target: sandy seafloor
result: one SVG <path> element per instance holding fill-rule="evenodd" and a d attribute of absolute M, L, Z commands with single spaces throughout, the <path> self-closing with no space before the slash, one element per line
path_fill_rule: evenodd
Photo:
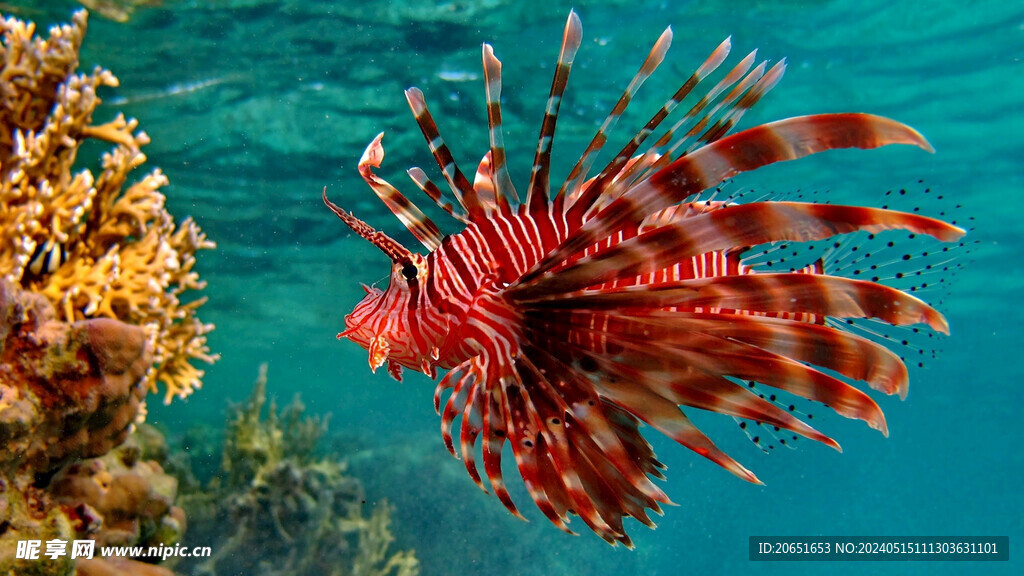
<path fill-rule="evenodd" d="M 385 498 L 395 504 L 396 547 L 417 549 L 425 574 L 999 574 L 1022 573 L 1024 451 L 1020 447 L 1022 287 L 1021 195 L 1024 191 L 1024 6 L 1014 2 L 762 1 L 457 1 L 418 8 L 418 3 L 242 0 L 196 1 L 164 0 L 160 6 L 140 8 L 127 24 L 92 17 L 83 56 L 85 70 L 99 63 L 120 77 L 121 87 L 108 93 L 99 120 L 121 111 L 137 118 L 154 142 L 146 148 L 150 163 L 169 174 L 168 206 L 179 219 L 192 214 L 220 248 L 200 256 L 199 269 L 209 285 L 202 318 L 217 325 L 209 344 L 224 358 L 207 372 L 204 388 L 187 401 L 163 407 L 154 396 L 148 420 L 172 434 L 223 420 L 226 404 L 246 397 L 260 361 L 270 364 L 270 392 L 284 401 L 299 392 L 312 413 L 331 413 L 332 447 L 348 458 L 366 486 L 371 504 Z M 668 61 L 644 90 L 614 136 L 623 142 L 717 43 L 732 34 L 735 60 L 753 48 L 773 62 L 786 56 L 790 67 L 781 84 L 744 118 L 744 125 L 815 112 L 864 111 L 894 117 L 921 130 L 937 153 L 892 147 L 872 152 L 836 152 L 746 175 L 735 185 L 768 191 L 829 190 L 836 198 L 876 204 L 885 190 L 907 186 L 912 197 L 926 187 L 956 200 L 975 220 L 969 238 L 978 241 L 941 307 L 953 327 L 938 359 L 913 372 L 908 400 L 876 396 L 888 418 L 890 438 L 820 409 L 819 425 L 841 442 L 843 454 L 809 442 L 765 456 L 725 417 L 697 417 L 711 435 L 766 483 L 752 486 L 649 431 L 659 457 L 670 467 L 664 488 L 675 502 L 654 531 L 631 524 L 636 550 L 613 549 L 588 533 L 568 537 L 543 520 L 520 487 L 513 495 L 531 521 L 519 522 L 477 489 L 443 447 L 431 403 L 433 387 L 423 375 L 409 374 L 402 384 L 368 370 L 365 351 L 333 337 L 361 293 L 359 282 L 372 283 L 387 274 L 387 260 L 344 228 L 320 203 L 320 190 L 411 245 L 355 173 L 362 147 L 380 130 L 387 130 L 384 176 L 412 191 L 401 171 L 415 163 L 431 170 L 431 160 L 401 94 L 411 84 L 423 88 L 458 158 L 471 168 L 487 146 L 479 45 L 489 40 L 504 63 L 505 126 L 513 177 L 524 185 L 562 28 L 571 5 L 582 18 L 585 36 L 564 106 L 554 174 L 563 177 L 661 30 L 671 24 L 676 37 Z M 751 562 L 746 555 L 750 535 L 1010 536 L 1010 562 Z M 54 0 L 4 3 L 43 25 L 67 20 L 76 3 Z M 914 201 L 929 214 L 928 197 Z"/>

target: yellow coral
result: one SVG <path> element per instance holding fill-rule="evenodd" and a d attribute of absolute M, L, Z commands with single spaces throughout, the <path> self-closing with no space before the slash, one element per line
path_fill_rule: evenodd
<path fill-rule="evenodd" d="M 144 378 L 151 392 L 162 382 L 167 403 L 175 396 L 184 397 L 200 386 L 203 373 L 190 360 L 215 361 L 205 339 L 214 326 L 200 322 L 195 313 L 205 300 L 181 297 L 205 286 L 193 269 L 196 251 L 216 247 L 190 218 L 177 225 L 166 209 L 161 187 L 169 182 L 158 168 L 129 186 L 128 175 L 147 161 L 140 149 L 150 142 L 135 120 L 120 116 L 106 124 L 92 124 L 92 115 L 100 101 L 95 92 L 102 86 L 118 86 L 118 80 L 108 71 L 97 67 L 91 74 L 76 74 L 79 50 L 86 30 L 86 11 L 75 13 L 72 24 L 51 29 L 47 40 L 35 36 L 35 25 L 7 17 L 0 24 L 0 277 L 46 296 L 68 321 L 105 316 L 143 327 L 149 337 L 155 363 Z M 71 173 L 80 144 L 90 138 L 110 142 L 116 146 L 102 157 L 102 171 L 97 177 L 87 169 Z"/>

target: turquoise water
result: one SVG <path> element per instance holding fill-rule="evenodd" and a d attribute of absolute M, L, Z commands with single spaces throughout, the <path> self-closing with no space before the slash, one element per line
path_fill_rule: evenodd
<path fill-rule="evenodd" d="M 246 397 L 260 361 L 270 363 L 270 392 L 284 400 L 299 392 L 312 413 L 332 413 L 333 444 L 363 479 L 370 501 L 394 502 L 397 549 L 415 548 L 426 574 L 766 573 L 906 574 L 1019 573 L 1024 511 L 1017 480 L 1024 475 L 1024 452 L 1016 442 L 1024 372 L 1017 361 L 1022 321 L 1019 215 L 1024 153 L 1024 8 L 1003 2 L 731 2 L 525 2 L 490 0 L 442 3 L 234 0 L 165 2 L 140 9 L 123 25 L 93 15 L 83 54 L 83 70 L 100 63 L 121 78 L 99 115 L 134 115 L 153 140 L 146 155 L 169 175 L 168 205 L 175 216 L 193 215 L 220 248 L 198 262 L 210 299 L 200 316 L 218 326 L 209 343 L 224 358 L 207 372 L 204 389 L 184 403 L 150 407 L 150 421 L 170 432 L 223 419 L 225 403 Z M 679 506 L 668 508 L 656 531 L 632 525 L 637 551 L 614 550 L 588 533 L 570 538 L 536 514 L 522 489 L 513 495 L 532 522 L 520 522 L 478 489 L 444 450 L 431 404 L 433 387 L 423 376 L 408 374 L 403 384 L 369 371 L 364 350 L 333 337 L 362 292 L 358 282 L 372 283 L 387 274 L 387 261 L 346 231 L 319 201 L 323 185 L 335 201 L 396 236 L 400 227 L 359 179 L 355 166 L 365 144 L 383 129 L 388 154 L 381 174 L 408 191 L 403 169 L 432 162 L 401 94 L 410 85 L 422 87 L 456 156 L 472 167 L 487 146 L 478 45 L 490 41 L 504 64 L 504 118 L 513 178 L 524 184 L 566 14 L 572 6 L 584 22 L 584 42 L 574 68 L 555 150 L 557 176 L 565 174 L 664 26 L 672 25 L 676 37 L 667 61 L 645 88 L 615 135 L 623 142 L 723 38 L 732 34 L 735 60 L 756 47 L 763 59 L 787 58 L 790 66 L 781 84 L 744 118 L 743 125 L 816 112 L 865 111 L 896 118 L 919 129 L 937 149 L 934 155 L 907 149 L 833 153 L 743 176 L 742 185 L 767 190 L 828 189 L 838 197 L 873 204 L 891 187 L 929 188 L 958 200 L 975 220 L 971 238 L 980 241 L 943 306 L 953 330 L 939 358 L 913 373 L 909 399 L 880 398 L 891 431 L 888 439 L 860 424 L 825 414 L 822 426 L 843 444 L 844 454 L 811 444 L 765 456 L 723 419 L 708 419 L 712 434 L 767 484 L 751 486 L 654 434 L 649 436 L 669 470 L 665 489 Z M 750 535 L 1009 535 L 1010 563 L 749 563 L 746 554 Z M 77 3 L 54 1 L 4 3 L 41 24 L 66 21 Z"/>

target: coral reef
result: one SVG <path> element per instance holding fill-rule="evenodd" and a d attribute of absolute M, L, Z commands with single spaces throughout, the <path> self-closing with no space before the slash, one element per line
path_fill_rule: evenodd
<path fill-rule="evenodd" d="M 266 401 L 266 368 L 264 364 L 249 401 L 235 408 L 228 425 L 220 473 L 204 488 L 185 495 L 181 501 L 192 523 L 185 544 L 212 545 L 213 556 L 191 565 L 192 559 L 183 559 L 182 568 L 213 576 L 227 574 L 291 575 L 306 574 L 339 575 L 343 574 L 413 576 L 419 573 L 419 564 L 412 551 L 388 552 L 394 538 L 389 530 L 390 510 L 386 503 L 377 506 L 369 518 L 362 517 L 363 489 L 358 480 L 346 474 L 346 464 L 332 457 L 318 457 L 314 450 L 327 425 L 324 420 L 303 417 L 304 407 L 297 399 L 279 412 L 272 401 L 264 418 L 262 414 Z"/>
<path fill-rule="evenodd" d="M 215 361 L 205 342 L 210 329 L 194 316 L 203 300 L 189 295 L 204 286 L 193 269 L 197 250 L 214 247 L 190 218 L 176 225 L 159 190 L 168 181 L 158 169 L 129 184 L 129 174 L 147 160 L 139 149 L 150 141 L 133 120 L 119 116 L 101 125 L 93 122 L 101 86 L 117 86 L 117 78 L 99 67 L 90 74 L 75 73 L 86 24 L 86 12 L 75 13 L 72 24 L 51 29 L 46 39 L 35 36 L 35 25 L 9 17 L 0 20 L 0 447 L 0 573 L 68 575 L 79 574 L 172 574 L 169 570 L 125 558 L 99 558 L 99 547 L 109 545 L 144 546 L 174 545 L 184 532 L 183 510 L 174 506 L 178 483 L 157 461 L 148 459 L 142 440 L 125 441 L 144 410 L 146 394 L 162 382 L 167 399 L 186 396 L 200 385 L 203 373 L 191 364 L 191 360 Z M 93 540 L 97 558 L 83 561 L 66 553 L 51 558 L 17 559 L 17 546 L 34 540 L 39 542 Z M 79 149 L 91 139 L 115 144 L 103 157 L 100 175 L 75 166 Z"/>
<path fill-rule="evenodd" d="M 0 537 L 0 574 L 15 574 L 27 576 L 41 575 L 64 576 L 74 573 L 74 561 L 66 556 L 47 561 L 16 559 L 16 550 L 19 541 L 34 539 L 44 542 L 55 539 L 72 541 L 74 532 L 71 521 L 61 508 L 48 503 L 45 492 L 30 485 L 19 486 L 14 478 L 4 477 L 0 483 L 0 522 L 5 528 Z"/>
<path fill-rule="evenodd" d="M 52 500 L 69 516 L 77 539 L 89 538 L 95 541 L 98 550 L 103 546 L 149 547 L 172 546 L 182 538 L 186 524 L 184 511 L 173 504 L 177 495 L 177 479 L 163 471 L 160 461 L 167 453 L 154 448 L 163 443 L 163 437 L 152 427 L 142 425 L 124 444 L 101 457 L 76 463 L 62 470 L 53 480 L 48 491 Z M 172 576 L 169 569 L 146 563 L 160 559 L 147 558 L 145 553 L 136 558 L 113 557 L 84 559 L 76 562 L 77 576 L 128 574 L 135 575 Z"/>
<path fill-rule="evenodd" d="M 16 560 L 15 553 L 18 541 L 94 538 L 101 542 L 174 542 L 184 528 L 181 511 L 173 508 L 176 484 L 156 463 L 141 461 L 142 450 L 137 443 L 124 443 L 147 392 L 142 381 L 152 361 L 144 329 L 107 318 L 93 318 L 70 323 L 61 321 L 49 300 L 0 278 L 0 447 L 0 567 L 0 574 L 70 574 L 74 567 L 70 557 L 38 560 Z M 81 460 L 107 454 L 98 460 Z"/>
<path fill-rule="evenodd" d="M 28 469 L 37 474 L 45 474 L 72 460 L 102 455 L 123 442 L 146 394 L 141 382 L 151 363 L 147 340 L 141 328 L 110 319 L 96 318 L 70 323 L 59 321 L 51 304 L 42 296 L 19 289 L 5 280 L 0 280 L 0 442 L 5 447 L 0 452 L 0 472 L 9 477 Z"/>
<path fill-rule="evenodd" d="M 55 501 L 74 513 L 80 524 L 79 531 L 96 541 L 96 546 L 172 546 L 180 540 L 185 528 L 185 512 L 174 505 L 177 492 L 177 479 L 165 473 L 158 459 L 144 459 L 143 435 L 135 433 L 126 442 L 114 450 L 101 457 L 73 464 L 65 469 L 53 480 L 49 491 Z M 102 518 L 101 525 L 89 525 L 89 519 Z"/>
<path fill-rule="evenodd" d="M 158 168 L 129 186 L 128 175 L 147 160 L 140 148 L 150 142 L 146 133 L 137 130 L 137 122 L 120 115 L 106 123 L 94 124 L 92 116 L 100 102 L 97 89 L 119 85 L 112 73 L 99 67 L 90 74 L 76 74 L 79 50 L 86 30 L 86 11 L 78 11 L 71 24 L 50 29 L 48 40 L 35 36 L 35 25 L 9 17 L 0 21 L 0 263 L 0 277 L 48 297 L 66 321 L 105 317 L 143 327 L 152 349 L 154 363 L 143 379 L 148 389 L 155 392 L 158 381 L 165 386 L 165 402 L 175 396 L 184 397 L 200 386 L 203 373 L 190 360 L 215 361 L 206 344 L 206 334 L 214 327 L 197 319 L 196 310 L 205 301 L 186 294 L 204 287 L 194 269 L 196 250 L 215 247 L 190 218 L 177 225 L 166 209 L 164 195 L 158 190 L 169 182 Z M 87 169 L 74 170 L 79 148 L 91 138 L 116 145 L 102 157 L 102 171 L 97 177 Z"/>

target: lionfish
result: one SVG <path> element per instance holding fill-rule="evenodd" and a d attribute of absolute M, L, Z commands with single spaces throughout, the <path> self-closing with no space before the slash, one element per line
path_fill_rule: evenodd
<path fill-rule="evenodd" d="M 664 32 L 564 182 L 552 193 L 549 178 L 551 148 L 560 104 L 582 35 L 580 19 L 569 13 L 525 196 L 521 200 L 507 172 L 500 105 L 501 65 L 489 44 L 482 45 L 490 146 L 471 183 L 452 157 L 418 88 L 404 93 L 453 197 L 449 197 L 418 168 L 407 170 L 412 182 L 465 229 L 448 236 L 397 189 L 373 172 L 383 161 L 382 133 L 369 144 L 357 166 L 362 178 L 429 253 L 418 254 L 328 200 L 325 187 L 322 200 L 352 230 L 381 250 L 393 262 L 387 290 L 364 285 L 366 296 L 345 319 L 344 336 L 368 350 L 371 370 L 384 366 L 398 380 L 404 366 L 436 378 L 438 368 L 448 370 L 433 395 L 447 449 L 462 460 L 472 479 L 486 492 L 477 462 L 477 442 L 490 487 L 512 514 L 522 518 L 506 489 L 501 466 L 503 448 L 508 443 L 529 495 L 547 518 L 567 533 L 571 513 L 607 542 L 633 546 L 622 522 L 627 516 L 653 528 L 647 512 L 671 501 L 651 479 L 664 479 L 664 467 L 638 429 L 641 421 L 748 482 L 761 483 L 755 475 L 720 449 L 692 423 L 681 407 L 716 412 L 782 429 L 839 449 L 837 442 L 809 425 L 801 415 L 745 385 L 752 382 L 825 404 L 842 416 L 859 419 L 887 435 L 886 421 L 877 403 L 851 383 L 858 381 L 886 394 L 907 394 L 908 372 L 901 358 L 880 341 L 844 328 L 846 319 L 872 319 L 900 327 L 921 323 L 948 334 L 945 318 L 921 299 L 878 282 L 830 275 L 820 261 L 792 271 L 761 270 L 745 263 L 744 254 L 754 246 L 815 241 L 858 231 L 904 230 L 946 242 L 959 239 L 966 231 L 941 220 L 889 209 L 789 201 L 718 201 L 701 195 L 742 172 L 831 149 L 906 144 L 933 151 L 919 132 L 893 120 L 862 113 L 824 114 L 789 118 L 730 134 L 740 117 L 780 81 L 786 62 L 756 65 L 753 52 L 702 93 L 682 119 L 640 151 L 665 118 L 727 58 L 731 44 L 727 38 L 595 177 L 587 178 L 612 126 L 665 55 L 673 34 Z M 457 454 L 452 428 L 459 417 Z"/>

